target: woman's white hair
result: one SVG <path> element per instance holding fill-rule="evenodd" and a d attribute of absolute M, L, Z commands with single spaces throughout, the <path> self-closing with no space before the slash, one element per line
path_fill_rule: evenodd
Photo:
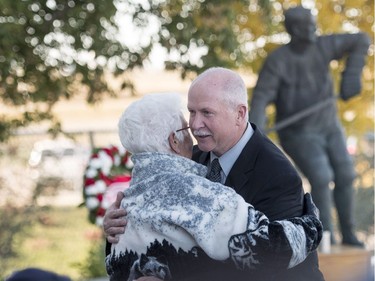
<path fill-rule="evenodd" d="M 120 140 L 125 149 L 134 154 L 144 152 L 163 152 L 172 153 L 168 140 L 169 134 L 183 127 L 183 119 L 181 98 L 180 94 L 174 93 L 155 93 L 146 95 L 139 100 L 134 102 L 125 110 L 120 118 L 118 125 Z M 183 140 L 183 132 L 177 132 L 176 136 L 180 142 Z"/>

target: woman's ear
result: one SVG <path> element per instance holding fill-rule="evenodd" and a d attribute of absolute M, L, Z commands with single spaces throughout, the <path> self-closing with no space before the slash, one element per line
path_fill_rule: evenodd
<path fill-rule="evenodd" d="M 175 152 L 177 154 L 179 154 L 180 153 L 179 142 L 176 137 L 175 133 L 173 132 L 169 135 L 168 139 L 171 150 Z"/>

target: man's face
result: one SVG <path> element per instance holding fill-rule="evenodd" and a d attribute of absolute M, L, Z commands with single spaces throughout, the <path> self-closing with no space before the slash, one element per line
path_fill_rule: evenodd
<path fill-rule="evenodd" d="M 196 139 L 198 143 L 198 147 L 203 151 L 207 152 L 212 151 L 219 157 L 235 145 L 239 138 L 237 118 L 237 111 L 231 108 L 222 100 L 220 90 L 215 84 L 208 84 L 201 80 L 200 82 L 196 83 L 189 89 L 188 100 L 188 109 L 190 113 L 189 124 L 193 135 Z"/>

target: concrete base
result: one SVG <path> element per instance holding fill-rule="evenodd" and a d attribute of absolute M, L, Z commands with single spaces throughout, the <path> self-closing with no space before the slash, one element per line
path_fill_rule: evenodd
<path fill-rule="evenodd" d="M 371 260 L 373 253 L 367 250 L 358 248 L 339 245 L 331 246 L 331 251 L 328 253 L 318 253 L 319 257 L 319 262 L 320 268 L 324 276 L 326 281 L 374 281 L 374 274 L 373 269 L 371 264 Z"/>

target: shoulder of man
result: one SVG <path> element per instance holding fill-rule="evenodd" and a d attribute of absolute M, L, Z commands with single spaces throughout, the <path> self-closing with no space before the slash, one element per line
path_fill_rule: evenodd
<path fill-rule="evenodd" d="M 254 133 L 252 137 L 247 144 L 242 152 L 240 158 L 242 162 L 245 156 L 247 159 L 251 154 L 253 158 L 256 158 L 256 171 L 266 169 L 267 173 L 270 173 L 274 175 L 279 174 L 285 173 L 287 171 L 297 174 L 297 171 L 289 159 L 280 147 L 273 142 L 266 134 L 259 129 L 256 125 L 252 124 L 254 129 Z M 255 162 L 254 164 L 254 170 L 255 168 Z"/>

